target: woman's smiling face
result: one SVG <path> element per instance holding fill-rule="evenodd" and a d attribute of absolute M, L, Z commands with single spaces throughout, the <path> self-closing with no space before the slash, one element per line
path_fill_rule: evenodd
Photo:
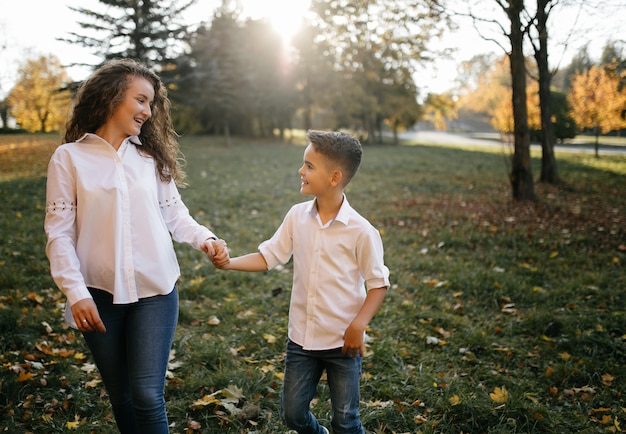
<path fill-rule="evenodd" d="M 151 82 L 145 78 L 137 76 L 131 79 L 128 88 L 125 93 L 124 99 L 120 105 L 116 108 L 111 118 L 107 123 L 108 127 L 114 129 L 120 137 L 137 136 L 140 134 L 142 125 L 151 117 L 151 105 L 154 99 L 154 88 Z"/>

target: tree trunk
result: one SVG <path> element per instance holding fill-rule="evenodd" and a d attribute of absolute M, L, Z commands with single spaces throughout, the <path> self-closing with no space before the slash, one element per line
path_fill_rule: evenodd
<path fill-rule="evenodd" d="M 8 128 L 8 104 L 6 103 L 6 99 L 1 101 L 0 102 L 0 119 L 2 122 L 2 127 L 4 128 Z"/>
<path fill-rule="evenodd" d="M 312 114 L 313 110 L 313 99 L 311 95 L 312 91 L 310 87 L 310 80 L 307 78 L 302 92 L 304 100 L 303 107 L 303 120 L 305 132 L 313 128 Z"/>
<path fill-rule="evenodd" d="M 535 53 L 535 58 L 537 63 L 539 75 L 539 95 L 542 133 L 541 138 L 542 156 L 540 181 L 552 184 L 556 184 L 559 180 L 556 160 L 554 150 L 554 130 L 552 122 L 552 105 L 550 88 L 551 86 L 551 74 L 549 69 L 548 56 L 548 38 L 547 23 L 548 15 L 546 8 L 551 0 L 537 0 L 537 27 L 539 38 L 539 48 Z"/>
<path fill-rule="evenodd" d="M 224 136 L 225 138 L 226 146 L 230 146 L 231 143 L 230 130 L 229 122 L 225 120 L 224 125 Z"/>
<path fill-rule="evenodd" d="M 509 36 L 511 44 L 510 62 L 512 83 L 512 94 L 514 129 L 514 151 L 510 179 L 513 198 L 520 201 L 536 199 L 534 189 L 530 152 L 530 141 L 528 125 L 528 115 L 526 103 L 526 78 L 523 49 L 523 34 L 520 15 L 524 8 L 523 0 L 508 0 L 509 6 L 506 10 L 511 22 L 511 32 Z"/>
<path fill-rule="evenodd" d="M 366 143 L 370 145 L 374 145 L 376 142 L 376 132 L 375 123 L 372 115 L 366 115 L 366 126 L 367 136 Z"/>

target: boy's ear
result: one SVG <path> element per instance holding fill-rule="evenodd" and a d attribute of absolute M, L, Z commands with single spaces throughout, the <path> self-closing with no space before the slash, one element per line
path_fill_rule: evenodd
<path fill-rule="evenodd" d="M 335 186 L 341 184 L 341 183 L 343 179 L 343 172 L 340 170 L 335 170 L 332 175 L 331 180 L 332 185 Z"/>

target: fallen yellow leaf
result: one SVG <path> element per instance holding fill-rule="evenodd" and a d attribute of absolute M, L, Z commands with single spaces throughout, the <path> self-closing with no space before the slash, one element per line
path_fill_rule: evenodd
<path fill-rule="evenodd" d="M 615 377 L 609 374 L 603 374 L 602 377 L 602 384 L 608 387 L 611 387 L 615 378 Z"/>
<path fill-rule="evenodd" d="M 214 394 L 207 395 L 197 400 L 192 403 L 192 408 L 196 409 L 199 408 L 207 406 L 211 404 L 219 404 L 220 400 L 215 396 L 219 393 L 221 393 L 221 390 L 217 390 L 219 391 L 212 393 Z"/>
<path fill-rule="evenodd" d="M 21 371 L 19 374 L 18 379 L 19 382 L 21 383 L 29 380 L 33 378 L 33 374 L 30 372 Z"/>
<path fill-rule="evenodd" d="M 66 424 L 66 428 L 69 429 L 77 429 L 80 425 L 80 421 L 78 416 L 76 414 L 75 417 L 74 421 L 68 421 Z"/>
<path fill-rule="evenodd" d="M 461 403 L 461 400 L 459 396 L 457 395 L 453 395 L 453 396 L 449 398 L 449 401 L 452 406 L 455 406 Z"/>
<path fill-rule="evenodd" d="M 504 387 L 496 387 L 493 392 L 489 394 L 490 397 L 494 402 L 499 403 L 505 403 L 507 402 L 509 398 L 509 394 L 506 388 Z"/>

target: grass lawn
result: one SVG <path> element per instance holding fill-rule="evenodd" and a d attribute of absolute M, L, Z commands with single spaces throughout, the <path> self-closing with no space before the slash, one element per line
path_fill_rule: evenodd
<path fill-rule="evenodd" d="M 535 185 L 539 202 L 513 204 L 507 178 L 510 159 L 504 150 L 417 145 L 365 147 L 363 165 L 346 192 L 351 204 L 381 230 L 393 287 L 371 325 L 368 352 L 363 362 L 361 413 L 365 428 L 374 433 L 599 433 L 626 431 L 626 215 L 626 156 L 557 153 L 561 186 Z M 6 136 L 0 140 L 0 433 L 115 433 L 115 427 L 105 391 L 81 336 L 62 324 L 63 297 L 50 278 L 44 248 L 45 173 L 47 161 L 59 139 L 55 136 Z M 182 271 L 180 282 L 181 309 L 165 394 L 172 433 L 284 433 L 279 408 L 292 265 L 265 273 L 216 271 L 202 254 L 184 245 L 176 245 Z M 252 251 L 276 229 L 290 205 L 300 201 L 298 169 L 304 148 L 298 145 L 237 141 L 229 146 L 212 137 L 183 137 L 181 141 L 186 158 L 189 186 L 181 192 L 194 217 L 227 240 L 233 256 Z M 327 427 L 330 417 L 327 385 L 322 381 L 312 410 Z M 534 174 L 539 174 L 540 154 L 533 154 Z"/>

